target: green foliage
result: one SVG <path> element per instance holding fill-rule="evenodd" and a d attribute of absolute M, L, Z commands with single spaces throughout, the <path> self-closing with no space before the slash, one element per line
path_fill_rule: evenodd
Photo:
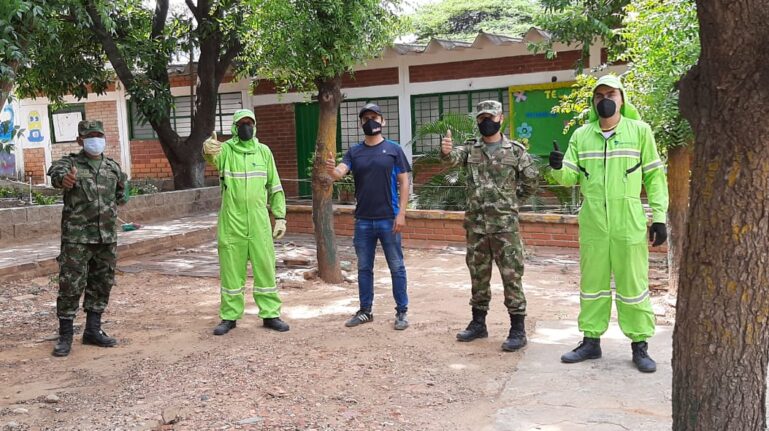
<path fill-rule="evenodd" d="M 681 117 L 678 106 L 679 92 L 677 88 L 678 81 L 696 62 L 700 54 L 699 29 L 695 4 L 692 0 L 635 0 L 626 9 L 625 26 L 621 33 L 627 48 L 622 58 L 633 61 L 625 79 L 625 83 L 634 103 L 642 113 L 644 120 L 652 126 L 658 144 L 663 148 L 681 146 L 693 141 L 693 133 L 688 122 Z"/>
<path fill-rule="evenodd" d="M 590 47 L 594 39 L 598 38 L 609 51 L 609 58 L 615 58 L 616 54 L 623 51 L 623 41 L 616 29 L 621 26 L 624 13 L 623 9 L 631 0 L 540 0 L 545 11 L 536 17 L 536 25 L 551 34 L 551 40 L 537 44 L 530 44 L 529 48 L 536 52 L 544 51 L 548 57 L 554 57 L 553 44 L 559 42 L 567 45 L 580 47 L 582 53 L 581 60 L 577 68 L 580 73 L 584 65 L 584 61 L 588 58 Z"/>
<path fill-rule="evenodd" d="M 21 193 L 17 190 L 13 188 L 5 187 L 0 187 L 0 198 L 19 198 L 21 197 Z"/>
<path fill-rule="evenodd" d="M 57 203 L 60 197 L 56 195 L 51 196 L 43 194 L 42 193 L 33 191 L 32 193 L 33 201 L 35 205 L 51 205 Z"/>
<path fill-rule="evenodd" d="M 156 185 L 150 180 L 134 180 L 129 182 L 129 196 L 134 196 L 151 194 L 158 193 L 159 191 Z"/>
<path fill-rule="evenodd" d="M 553 107 L 550 112 L 574 115 L 564 127 L 563 134 L 567 134 L 572 127 L 583 125 L 586 121 L 590 112 L 590 102 L 592 99 L 592 89 L 597 79 L 595 76 L 581 74 L 576 77 L 576 81 L 572 86 L 572 91 L 568 94 L 560 97 L 559 104 Z"/>
<path fill-rule="evenodd" d="M 516 36 L 521 35 L 534 25 L 534 16 L 542 11 L 537 2 L 528 0 L 444 0 L 436 4 L 431 4 L 421 8 L 411 16 L 412 26 L 411 30 L 422 43 L 432 38 L 444 38 L 454 40 L 465 40 L 469 41 L 475 38 L 480 31 L 488 33 L 510 35 Z"/>
<path fill-rule="evenodd" d="M 252 15 L 244 17 L 247 27 L 253 30 L 246 37 L 244 51 L 239 60 L 244 66 L 242 74 L 271 78 L 281 90 L 316 91 L 316 82 L 340 76 L 362 63 L 379 55 L 382 49 L 392 43 L 395 36 L 401 32 L 401 22 L 396 13 L 399 0 L 244 0 L 255 9 Z"/>

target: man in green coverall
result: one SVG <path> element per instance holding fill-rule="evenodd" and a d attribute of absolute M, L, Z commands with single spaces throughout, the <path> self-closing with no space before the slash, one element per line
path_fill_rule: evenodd
<path fill-rule="evenodd" d="M 641 372 L 656 372 L 656 363 L 648 354 L 647 340 L 655 333 L 655 319 L 648 291 L 648 246 L 646 242 L 647 220 L 640 197 L 643 184 L 653 215 L 653 222 L 649 231 L 649 241 L 658 246 L 666 240 L 666 214 L 668 206 L 667 184 L 663 164 L 659 157 L 650 125 L 641 121 L 637 111 L 627 99 L 619 77 L 608 75 L 600 78 L 594 86 L 589 121 L 573 133 L 565 156 L 555 143 L 549 161 L 555 179 L 562 185 L 580 185 L 583 201 L 579 216 L 580 265 L 581 271 L 579 329 L 584 335 L 583 341 L 575 349 L 560 357 L 566 364 L 601 358 L 600 337 L 607 330 L 610 317 L 612 296 L 610 282 L 613 274 L 616 288 L 615 298 L 620 328 L 631 341 L 633 361 Z"/>
<path fill-rule="evenodd" d="M 219 214 L 217 231 L 221 286 L 220 324 L 214 329 L 214 335 L 224 335 L 236 326 L 236 321 L 242 317 L 245 304 L 244 292 L 247 275 L 247 262 L 251 262 L 254 277 L 253 296 L 265 327 L 282 332 L 289 331 L 289 325 L 280 319 L 281 301 L 279 297 L 275 274 L 275 256 L 273 238 L 280 239 L 286 232 L 286 211 L 285 196 L 271 151 L 255 137 L 255 117 L 252 111 L 243 108 L 234 113 L 232 125 L 232 138 L 221 144 L 214 135 L 204 143 L 204 158 L 219 170 L 222 193 L 222 202 Z M 271 236 L 271 224 L 267 208 L 268 202 L 275 219 L 275 226 Z"/>

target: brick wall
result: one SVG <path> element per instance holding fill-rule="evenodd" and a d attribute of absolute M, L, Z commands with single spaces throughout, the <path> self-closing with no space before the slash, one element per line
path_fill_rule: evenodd
<path fill-rule="evenodd" d="M 28 181 L 31 176 L 33 184 L 40 184 L 45 182 L 45 175 L 46 171 L 45 160 L 45 148 L 29 148 L 23 150 L 25 175 L 23 180 Z"/>
<path fill-rule="evenodd" d="M 102 102 L 90 102 L 85 104 L 85 118 L 89 120 L 98 120 L 102 121 L 104 127 L 106 143 L 106 147 L 104 152 L 105 156 L 109 157 L 120 163 L 121 159 L 121 154 L 117 114 L 117 107 L 115 101 L 104 101 Z"/>
<path fill-rule="evenodd" d="M 426 246 L 465 245 L 466 235 L 463 225 L 464 212 L 458 211 L 416 210 L 408 210 L 406 226 L 402 235 L 405 246 Z M 577 216 L 530 213 L 520 213 L 520 229 L 524 243 L 528 246 L 539 246 L 579 248 Z M 288 231 L 292 233 L 313 233 L 312 210 L 311 206 L 299 205 L 289 205 L 287 213 Z M 334 206 L 334 228 L 337 235 L 344 236 L 352 236 L 354 232 L 354 206 Z M 667 253 L 667 245 L 654 248 L 650 247 L 651 252 Z"/>
<path fill-rule="evenodd" d="M 413 170 L 413 183 L 416 188 L 424 184 L 434 176 L 442 172 L 448 168 L 437 162 L 430 161 L 428 162 L 418 160 L 414 163 Z"/>
<path fill-rule="evenodd" d="M 60 159 L 64 156 L 73 153 L 77 153 L 81 150 L 81 146 L 76 142 L 68 142 L 64 143 L 55 143 L 51 145 L 51 152 L 52 162 Z"/>
<path fill-rule="evenodd" d="M 130 140 L 131 150 L 131 171 L 133 179 L 164 179 L 173 177 L 170 165 L 163 151 L 159 141 L 155 140 Z M 206 179 L 213 179 L 218 178 L 218 174 L 215 168 L 206 163 L 205 174 Z"/>
<path fill-rule="evenodd" d="M 253 107 L 256 118 L 256 134 L 260 142 L 270 147 L 275 159 L 277 167 L 286 195 L 290 197 L 298 195 L 298 183 L 288 179 L 298 179 L 298 173 L 294 108 L 293 104 L 277 104 Z"/>
<path fill-rule="evenodd" d="M 392 68 L 384 68 L 358 71 L 353 73 L 347 73 L 342 76 L 342 88 L 350 88 L 397 84 L 399 81 L 398 70 L 397 66 Z M 256 81 L 253 92 L 254 95 L 275 94 L 277 91 L 275 85 L 272 81 L 263 79 Z"/>
<path fill-rule="evenodd" d="M 409 66 L 410 83 L 442 80 L 461 79 L 474 77 L 493 76 L 573 69 L 580 56 L 580 51 L 575 50 L 558 53 L 557 57 L 549 61 L 544 54 L 512 56 L 490 59 L 474 60 L 436 64 Z"/>

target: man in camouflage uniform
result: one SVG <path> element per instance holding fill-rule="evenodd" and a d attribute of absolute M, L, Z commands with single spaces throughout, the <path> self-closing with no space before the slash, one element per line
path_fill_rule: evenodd
<path fill-rule="evenodd" d="M 84 148 L 78 153 L 72 153 L 53 163 L 48 172 L 54 187 L 63 189 L 64 200 L 61 224 L 61 252 L 58 260 L 60 267 L 57 303 L 57 315 L 59 319 L 59 339 L 53 351 L 53 356 L 66 356 L 70 353 L 73 336 L 73 321 L 76 315 L 81 295 L 85 292 L 83 307 L 87 313 L 86 326 L 83 335 L 82 343 L 106 347 L 116 346 L 117 342 L 101 330 L 101 315 L 106 308 L 113 283 L 117 256 L 117 206 L 128 201 L 127 179 L 117 162 L 103 155 L 105 143 L 102 121 L 81 121 L 78 125 L 77 143 Z"/>
<path fill-rule="evenodd" d="M 467 206 L 464 224 L 467 236 L 467 247 L 466 262 L 472 279 L 472 296 L 470 302 L 473 318 L 466 330 L 457 334 L 458 341 L 470 341 L 488 336 L 485 320 L 491 297 L 490 282 L 493 259 L 496 263 L 503 279 L 505 302 L 511 321 L 509 336 L 502 345 L 504 351 L 514 351 L 526 346 L 525 326 L 526 302 L 522 286 L 523 264 L 523 249 L 520 237 L 518 218 L 518 202 L 532 195 L 538 184 L 538 169 L 522 144 L 508 139 L 500 131 L 503 116 L 501 103 L 490 100 L 480 102 L 477 106 L 476 120 L 482 137 L 481 141 L 471 140 L 466 145 L 453 149 L 450 129 L 442 140 L 441 149 L 441 160 L 453 166 L 460 165 L 467 170 Z"/>

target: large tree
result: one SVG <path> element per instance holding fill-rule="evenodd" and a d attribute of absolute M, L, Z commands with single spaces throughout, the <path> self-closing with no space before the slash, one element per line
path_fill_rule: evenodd
<path fill-rule="evenodd" d="M 249 43 L 243 57 L 244 63 L 258 65 L 246 71 L 252 75 L 271 79 L 283 90 L 317 92 L 320 114 L 312 179 L 313 214 L 319 274 L 324 281 L 338 284 L 342 279 L 333 228 L 332 180 L 325 171 L 325 159 L 335 158 L 338 109 L 342 100 L 341 81 L 344 74 L 352 72 L 353 67 L 377 56 L 393 39 L 400 28 L 396 14 L 397 0 L 249 0 L 257 11 L 248 22 L 253 29 L 253 44 Z"/>
<path fill-rule="evenodd" d="M 455 40 L 473 40 L 480 31 L 491 33 L 516 36 L 521 35 L 531 28 L 534 24 L 534 16 L 541 11 L 538 2 L 529 0 L 443 0 L 437 3 L 425 5 L 417 10 L 410 18 L 412 25 L 409 30 L 415 34 L 418 40 L 423 42 L 433 38 L 445 38 Z"/>
<path fill-rule="evenodd" d="M 18 69 L 17 90 L 22 97 L 43 94 L 57 100 L 69 92 L 80 98 L 86 96 L 89 91 L 103 92 L 106 87 L 104 64 L 109 61 L 115 75 L 122 83 L 141 114 L 153 128 L 173 171 L 175 189 L 201 187 L 204 183 L 204 164 L 201 154 L 202 144 L 214 129 L 218 88 L 242 48 L 241 37 L 244 32 L 243 21 L 250 11 L 238 0 L 185 0 L 186 11 L 178 13 L 169 13 L 169 0 L 156 0 L 154 9 L 148 7 L 140 0 L 51 0 L 44 3 L 47 13 L 43 25 L 37 25 L 28 49 L 25 64 Z M 172 124 L 170 113 L 174 103 L 170 88 L 169 68 L 177 56 L 190 52 L 194 58 L 195 100 L 191 131 L 188 136 L 180 136 Z"/>
<path fill-rule="evenodd" d="M 72 94 L 83 98 L 90 92 L 103 93 L 114 75 L 104 68 L 105 58 L 98 42 L 88 37 L 72 25 L 73 17 L 69 15 L 66 2 L 55 0 L 4 0 L 0 5 L 0 32 L 3 36 L 0 40 L 0 111 L 2 109 L 13 89 L 22 97 L 34 97 L 42 93 L 49 97 L 54 103 L 59 103 L 64 95 Z"/>
<path fill-rule="evenodd" d="M 701 55 L 696 65 L 681 82 L 680 109 L 693 127 L 696 138 L 692 172 L 690 213 L 679 285 L 677 318 L 673 339 L 673 429 L 679 431 L 764 430 L 766 426 L 766 397 L 769 333 L 769 124 L 765 117 L 769 103 L 769 73 L 765 64 L 769 53 L 769 35 L 764 28 L 769 19 L 769 0 L 698 0 L 696 4 L 700 28 Z"/>

